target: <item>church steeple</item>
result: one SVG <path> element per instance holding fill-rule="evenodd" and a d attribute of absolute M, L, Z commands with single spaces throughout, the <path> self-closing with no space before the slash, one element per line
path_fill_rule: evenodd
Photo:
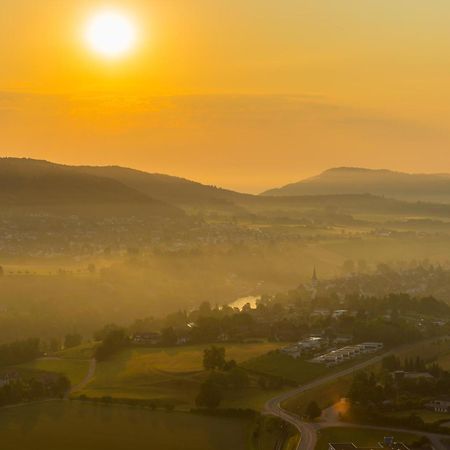
<path fill-rule="evenodd" d="M 311 281 L 311 285 L 313 289 L 316 289 L 318 286 L 318 280 L 316 268 L 314 265 Z"/>

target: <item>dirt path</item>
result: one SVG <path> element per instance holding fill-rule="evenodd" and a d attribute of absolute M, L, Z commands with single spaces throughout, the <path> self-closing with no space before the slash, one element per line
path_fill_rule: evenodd
<path fill-rule="evenodd" d="M 96 369 L 96 358 L 91 358 L 89 366 L 88 371 L 82 381 L 76 385 L 72 386 L 68 392 L 66 396 L 67 397 L 71 394 L 75 392 L 79 391 L 85 388 L 90 382 L 94 377 Z"/>

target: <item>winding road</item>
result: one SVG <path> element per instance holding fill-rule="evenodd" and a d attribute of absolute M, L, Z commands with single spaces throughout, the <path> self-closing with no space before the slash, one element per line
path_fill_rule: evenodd
<path fill-rule="evenodd" d="M 333 427 L 353 427 L 371 429 L 380 429 L 401 432 L 411 432 L 412 430 L 354 424 L 341 422 L 337 420 L 326 420 L 322 422 L 307 422 L 297 415 L 284 409 L 281 404 L 285 401 L 309 390 L 313 389 L 354 373 L 379 362 L 385 357 L 395 353 L 399 349 L 394 349 L 357 364 L 351 367 L 313 381 L 290 391 L 281 394 L 269 400 L 265 405 L 263 413 L 273 415 L 282 419 L 296 427 L 300 434 L 300 439 L 296 450 L 314 450 L 317 443 L 317 434 L 319 429 Z M 428 437 L 436 450 L 449 450 L 449 447 L 442 442 L 442 439 L 449 439 L 450 435 L 443 435 L 428 433 L 418 432 L 418 434 Z"/>

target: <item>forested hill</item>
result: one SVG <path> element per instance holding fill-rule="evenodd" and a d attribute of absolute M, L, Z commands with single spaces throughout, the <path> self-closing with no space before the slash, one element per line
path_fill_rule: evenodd
<path fill-rule="evenodd" d="M 377 170 L 347 167 L 340 167 L 327 170 L 317 176 L 286 185 L 282 187 L 266 191 L 261 195 L 272 196 L 324 195 L 339 194 L 370 194 L 412 201 L 425 201 L 441 203 L 450 203 L 450 174 L 411 174 L 386 170 Z"/>
<path fill-rule="evenodd" d="M 176 205 L 185 206 L 185 205 L 218 204 L 226 205 L 240 199 L 253 197 L 247 194 L 243 194 L 214 186 L 206 185 L 179 177 L 155 173 L 149 173 L 133 169 L 116 166 L 95 167 L 89 166 L 78 167 L 78 169 L 86 173 L 111 179 L 118 181 L 138 191 L 150 196 Z"/>
<path fill-rule="evenodd" d="M 117 181 L 110 178 L 97 176 L 82 172 L 74 167 L 61 165 L 39 160 L 11 158 L 0 158 L 0 205 L 25 208 L 34 207 L 46 208 L 50 207 L 81 208 L 95 207 L 101 209 L 105 207 L 141 211 L 145 214 L 171 216 L 182 214 L 178 208 L 155 199 Z"/>
<path fill-rule="evenodd" d="M 29 209 L 33 207 L 38 211 L 48 208 L 64 208 L 67 214 L 78 214 L 89 209 L 99 215 L 147 215 L 165 217 L 175 217 L 198 212 L 212 212 L 234 217 L 242 217 L 263 220 L 296 220 L 321 216 L 320 220 L 327 218 L 335 222 L 370 214 L 393 216 L 432 218 L 450 218 L 450 205 L 446 204 L 405 201 L 373 194 L 342 193 L 336 188 L 329 194 L 318 193 L 306 195 L 257 195 L 245 194 L 202 184 L 174 176 L 148 173 L 137 170 L 115 166 L 99 167 L 62 165 L 40 160 L 11 158 L 0 158 L 0 206 Z M 340 173 L 359 173 L 360 169 L 335 169 Z M 349 185 L 348 190 L 354 189 Z"/>

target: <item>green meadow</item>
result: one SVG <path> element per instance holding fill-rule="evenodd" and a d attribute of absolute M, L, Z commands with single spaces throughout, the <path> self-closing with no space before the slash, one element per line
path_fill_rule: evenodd
<path fill-rule="evenodd" d="M 16 367 L 20 369 L 44 371 L 60 373 L 66 375 L 70 381 L 72 386 L 79 384 L 85 378 L 89 365 L 89 360 L 68 359 L 50 358 L 41 358 L 33 361 L 16 366 Z"/>
<path fill-rule="evenodd" d="M 315 364 L 301 359 L 296 359 L 279 352 L 272 352 L 250 359 L 243 363 L 243 367 L 254 372 L 267 374 L 284 378 L 301 384 L 310 381 L 315 378 L 322 376 L 328 373 L 329 369 L 323 365 L 319 364 Z"/>
<path fill-rule="evenodd" d="M 409 410 L 397 411 L 386 414 L 387 417 L 406 418 L 413 414 L 421 417 L 424 422 L 430 424 L 436 423 L 442 421 L 450 421 L 450 413 L 443 413 L 435 412 L 431 410 L 423 409 L 411 409 Z"/>
<path fill-rule="evenodd" d="M 203 352 L 207 345 L 164 348 L 129 348 L 112 357 L 110 360 L 98 363 L 94 378 L 82 393 L 94 397 L 108 396 L 117 397 L 163 399 L 169 400 L 178 405 L 192 406 L 201 384 L 205 379 L 207 375 L 202 366 Z M 239 364 L 283 346 L 281 343 L 263 343 L 219 344 L 226 348 L 226 358 L 236 360 Z M 254 387 L 245 390 L 245 394 L 232 392 L 224 401 L 223 406 L 233 407 L 250 406 L 262 407 L 268 395 L 258 388 Z"/>

